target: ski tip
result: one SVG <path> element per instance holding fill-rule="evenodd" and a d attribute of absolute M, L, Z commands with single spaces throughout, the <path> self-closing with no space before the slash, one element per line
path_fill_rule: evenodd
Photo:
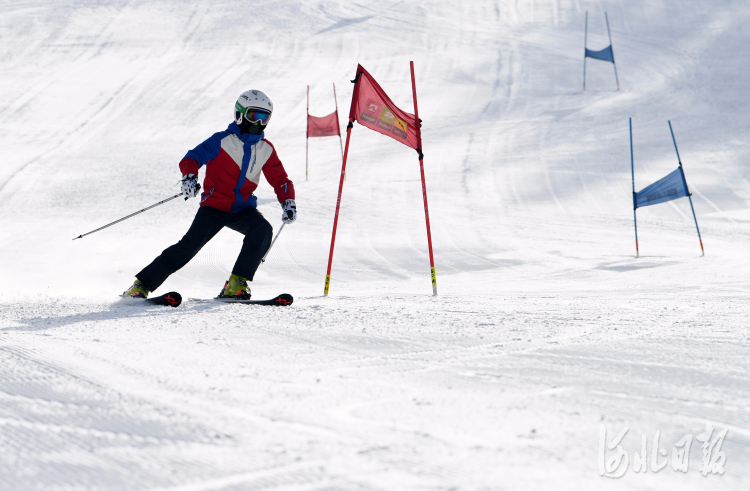
<path fill-rule="evenodd" d="M 283 293 L 272 300 L 278 305 L 281 306 L 288 306 L 292 304 L 294 300 L 292 295 L 287 293 Z"/>
<path fill-rule="evenodd" d="M 170 292 L 162 296 L 166 304 L 171 306 L 175 308 L 179 306 L 182 302 L 182 298 L 180 294 L 176 292 Z"/>
<path fill-rule="evenodd" d="M 181 295 L 177 292 L 171 292 L 155 297 L 146 299 L 146 303 L 152 304 L 156 305 L 169 306 L 176 308 L 181 304 L 182 300 Z"/>

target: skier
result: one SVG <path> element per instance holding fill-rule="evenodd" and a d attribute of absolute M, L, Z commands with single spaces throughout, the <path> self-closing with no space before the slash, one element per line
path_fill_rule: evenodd
<path fill-rule="evenodd" d="M 188 198 L 196 197 L 201 187 L 197 180 L 199 168 L 206 167 L 199 209 L 188 231 L 180 241 L 164 250 L 154 261 L 137 274 L 134 284 L 123 293 L 123 297 L 145 298 L 165 281 L 167 277 L 187 264 L 210 239 L 226 226 L 244 235 L 243 245 L 230 276 L 218 297 L 247 300 L 252 296 L 248 285 L 271 243 L 272 227 L 256 208 L 257 198 L 252 194 L 258 185 L 261 171 L 274 189 L 283 210 L 282 219 L 285 224 L 293 223 L 296 219 L 295 191 L 272 144 L 264 138 L 264 131 L 272 116 L 273 104 L 266 94 L 258 90 L 250 90 L 241 94 L 235 105 L 234 120 L 225 131 L 218 132 L 186 154 L 179 165 L 182 175 L 182 194 Z"/>

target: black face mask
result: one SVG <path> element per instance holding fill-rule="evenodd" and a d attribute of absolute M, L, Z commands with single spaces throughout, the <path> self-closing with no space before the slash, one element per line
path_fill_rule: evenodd
<path fill-rule="evenodd" d="M 250 134 L 257 135 L 261 134 L 264 130 L 266 126 L 259 123 L 251 123 L 244 120 L 240 127 L 241 133 L 246 133 Z"/>

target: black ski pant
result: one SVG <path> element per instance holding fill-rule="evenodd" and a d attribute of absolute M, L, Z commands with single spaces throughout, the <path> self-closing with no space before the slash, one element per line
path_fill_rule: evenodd
<path fill-rule="evenodd" d="M 270 224 L 256 208 L 249 207 L 237 213 L 230 213 L 206 206 L 201 206 L 198 211 L 188 231 L 180 241 L 164 250 L 154 261 L 135 276 L 141 281 L 147 290 L 154 291 L 172 274 L 186 265 L 201 249 L 213 237 L 225 226 L 244 235 L 243 246 L 231 273 L 251 281 L 271 243 L 272 229 Z"/>

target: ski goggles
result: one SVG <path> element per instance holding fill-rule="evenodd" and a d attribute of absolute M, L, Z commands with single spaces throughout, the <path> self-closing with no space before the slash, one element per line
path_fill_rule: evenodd
<path fill-rule="evenodd" d="M 267 124 L 270 119 L 271 115 L 269 112 L 263 110 L 250 108 L 244 108 L 237 104 L 236 109 L 244 115 L 244 119 L 252 123 L 259 123 L 264 125 Z"/>

